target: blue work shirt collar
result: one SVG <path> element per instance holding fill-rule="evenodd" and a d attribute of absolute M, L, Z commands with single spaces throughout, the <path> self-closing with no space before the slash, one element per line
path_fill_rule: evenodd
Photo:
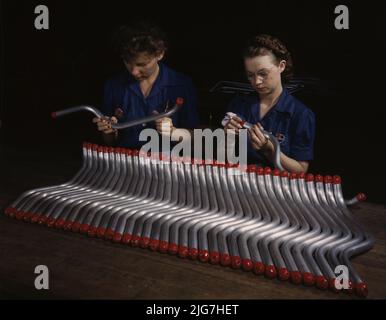
<path fill-rule="evenodd" d="M 152 97 L 160 93 L 162 87 L 178 86 L 181 85 L 181 80 L 176 77 L 172 76 L 170 70 L 167 66 L 162 63 L 159 63 L 159 73 L 154 83 L 150 93 L 146 98 L 147 99 Z M 129 72 L 127 72 L 128 76 L 128 84 L 130 89 L 140 98 L 145 99 L 141 91 L 139 83 Z"/>

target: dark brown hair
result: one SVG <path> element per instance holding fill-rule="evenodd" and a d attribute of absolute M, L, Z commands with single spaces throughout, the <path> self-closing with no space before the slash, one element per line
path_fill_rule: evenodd
<path fill-rule="evenodd" d="M 158 26 L 150 22 L 140 22 L 130 25 L 122 26 L 116 31 L 114 42 L 115 49 L 123 60 L 129 61 L 136 57 L 139 53 L 144 53 L 155 56 L 158 55 L 167 50 L 167 43 L 165 34 Z"/>
<path fill-rule="evenodd" d="M 277 64 L 282 60 L 286 60 L 286 66 L 285 70 L 281 74 L 283 82 L 288 82 L 292 78 L 293 74 L 293 63 L 292 58 L 290 53 L 282 42 L 278 39 L 270 35 L 265 34 L 261 34 L 251 38 L 248 40 L 243 52 L 243 58 L 252 58 L 261 55 L 266 55 L 270 53 L 273 55 Z"/>

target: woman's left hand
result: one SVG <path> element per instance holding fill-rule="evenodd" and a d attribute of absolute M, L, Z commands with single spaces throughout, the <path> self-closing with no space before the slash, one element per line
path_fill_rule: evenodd
<path fill-rule="evenodd" d="M 160 134 L 164 135 L 171 136 L 172 133 L 174 129 L 173 122 L 171 118 L 167 117 L 165 117 L 155 120 L 156 129 Z"/>
<path fill-rule="evenodd" d="M 252 146 L 255 150 L 262 151 L 273 151 L 274 147 L 270 140 L 264 136 L 263 131 L 264 129 L 259 122 L 258 124 L 252 126 L 248 131 L 251 141 Z"/>

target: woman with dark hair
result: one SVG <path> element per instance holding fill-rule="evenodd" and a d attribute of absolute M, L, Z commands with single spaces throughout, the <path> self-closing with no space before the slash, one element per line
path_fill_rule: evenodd
<path fill-rule="evenodd" d="M 252 128 L 248 130 L 248 162 L 263 165 L 272 165 L 274 150 L 273 144 L 263 135 L 262 130 L 270 132 L 279 140 L 281 148 L 281 163 L 285 170 L 298 173 L 308 171 L 309 161 L 313 159 L 313 147 L 315 136 L 315 114 L 301 102 L 291 95 L 282 85 L 292 77 L 292 57 L 281 41 L 269 35 L 258 35 L 248 41 L 243 54 L 245 68 L 248 79 L 255 90 L 257 95 L 247 96 L 238 96 L 233 99 L 227 110 L 236 114 L 225 126 L 225 130 L 233 129 L 237 132 L 241 127 L 242 120 L 253 124 Z"/>
<path fill-rule="evenodd" d="M 182 108 L 170 118 L 162 118 L 153 123 L 146 126 L 155 128 L 161 134 L 172 136 L 178 136 L 187 130 L 179 130 L 178 128 L 192 129 L 198 126 L 198 117 L 196 109 L 196 91 L 190 78 L 173 70 L 161 62 L 166 52 L 167 48 L 165 36 L 161 29 L 155 25 L 144 22 L 135 25 L 122 27 L 118 30 L 116 38 L 116 48 L 125 67 L 125 72 L 108 80 L 105 85 L 103 113 L 109 117 L 105 119 L 94 118 L 93 122 L 97 123 L 98 128 L 103 134 L 104 141 L 109 144 L 115 143 L 119 146 L 138 149 L 146 142 L 139 141 L 139 135 L 144 126 L 140 125 L 118 131 L 111 129 L 111 123 L 124 122 L 142 118 L 158 113 L 164 112 L 166 106 L 173 106 L 178 97 L 182 97 L 184 101 Z"/>

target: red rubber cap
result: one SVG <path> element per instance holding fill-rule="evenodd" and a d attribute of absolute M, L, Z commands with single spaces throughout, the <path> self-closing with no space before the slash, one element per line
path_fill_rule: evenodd
<path fill-rule="evenodd" d="M 57 113 L 55 112 L 51 112 L 51 118 L 56 119 L 57 117 Z"/>
<path fill-rule="evenodd" d="M 189 251 L 187 247 L 185 246 L 179 246 L 178 252 L 178 256 L 181 258 L 187 258 L 189 254 Z"/>
<path fill-rule="evenodd" d="M 315 181 L 318 183 L 323 183 L 323 179 L 324 180 L 322 175 L 319 174 L 315 176 Z"/>
<path fill-rule="evenodd" d="M 320 275 L 316 277 L 316 284 L 317 288 L 324 290 L 328 289 L 329 285 L 329 283 L 326 277 L 325 277 L 321 275 Z"/>
<path fill-rule="evenodd" d="M 341 184 L 341 177 L 337 175 L 334 175 L 333 178 L 333 184 Z"/>
<path fill-rule="evenodd" d="M 356 195 L 356 199 L 361 202 L 366 201 L 367 198 L 365 194 L 363 193 L 359 193 Z"/>
<path fill-rule="evenodd" d="M 266 266 L 265 271 L 265 276 L 268 278 L 272 279 L 276 277 L 277 276 L 277 272 L 275 266 L 271 265 L 267 265 L 269 266 Z"/>
<path fill-rule="evenodd" d="M 61 218 L 57 220 L 55 224 L 55 227 L 59 229 L 62 229 L 66 221 L 62 218 Z"/>
<path fill-rule="evenodd" d="M 167 241 L 160 241 L 159 250 L 159 252 L 163 253 L 167 253 L 168 252 L 169 244 Z"/>
<path fill-rule="evenodd" d="M 196 260 L 198 256 L 198 251 L 199 253 L 198 249 L 194 248 L 189 248 L 189 253 L 188 251 L 189 258 L 193 259 L 191 260 Z"/>
<path fill-rule="evenodd" d="M 314 181 L 314 175 L 312 174 L 307 174 L 305 178 L 306 183 L 307 182 Z"/>
<path fill-rule="evenodd" d="M 69 220 L 67 220 L 63 226 L 63 230 L 69 231 L 71 228 L 73 222 Z"/>
<path fill-rule="evenodd" d="M 132 235 L 131 243 L 130 241 L 131 246 L 136 247 L 139 245 L 140 237 L 141 236 L 135 235 L 133 237 Z"/>
<path fill-rule="evenodd" d="M 306 273 L 303 273 L 303 283 L 307 286 L 313 286 L 315 283 L 315 278 L 313 274 L 308 272 L 304 272 Z"/>
<path fill-rule="evenodd" d="M 220 261 L 221 265 L 224 266 L 229 266 L 231 263 L 231 258 L 229 254 L 221 254 Z"/>
<path fill-rule="evenodd" d="M 122 234 L 118 232 L 115 232 L 112 240 L 113 242 L 117 243 L 121 242 L 122 238 Z"/>
<path fill-rule="evenodd" d="M 302 172 L 297 175 L 298 179 L 305 179 L 305 174 L 306 173 Z"/>
<path fill-rule="evenodd" d="M 135 149 L 136 150 L 132 150 L 132 156 L 138 156 L 139 155 L 139 151 Z"/>
<path fill-rule="evenodd" d="M 285 281 L 289 280 L 290 276 L 290 272 L 289 271 L 287 268 L 279 268 L 278 273 L 278 277 L 281 281 Z"/>
<path fill-rule="evenodd" d="M 27 222 L 30 221 L 31 217 L 32 219 L 33 213 L 31 212 L 25 212 L 23 219 L 26 223 Z"/>
<path fill-rule="evenodd" d="M 259 275 L 264 274 L 265 270 L 265 265 L 261 262 L 255 262 L 254 266 L 253 271 L 256 275 Z"/>
<path fill-rule="evenodd" d="M 80 232 L 84 234 L 87 233 L 90 226 L 87 224 L 81 224 L 80 228 Z"/>
<path fill-rule="evenodd" d="M 90 237 L 96 237 L 97 233 L 97 227 L 95 226 L 90 226 L 88 230 L 87 235 Z"/>
<path fill-rule="evenodd" d="M 149 246 L 150 250 L 155 251 L 157 251 L 159 247 L 159 240 L 153 239 L 152 239 L 149 244 Z"/>
<path fill-rule="evenodd" d="M 48 219 L 46 223 L 47 227 L 54 227 L 56 220 L 56 219 L 51 217 L 49 218 Z"/>
<path fill-rule="evenodd" d="M 291 174 L 290 172 L 290 179 L 292 180 L 293 179 L 297 179 L 298 175 L 296 173 L 292 172 Z"/>
<path fill-rule="evenodd" d="M 15 215 L 14 215 L 17 220 L 22 220 L 25 214 L 24 211 L 16 211 Z"/>
<path fill-rule="evenodd" d="M 177 104 L 180 108 L 183 104 L 184 102 L 184 99 L 181 97 L 178 97 L 176 100 L 176 106 Z"/>
<path fill-rule="evenodd" d="M 38 221 L 38 224 L 45 224 L 48 219 L 48 217 L 44 215 L 41 215 Z"/>
<path fill-rule="evenodd" d="M 246 271 L 250 271 L 252 270 L 254 266 L 252 260 L 248 259 L 242 259 L 242 268 Z"/>
<path fill-rule="evenodd" d="M 281 173 L 281 177 L 286 178 L 290 177 L 289 176 L 289 173 L 286 171 L 282 171 Z"/>
<path fill-rule="evenodd" d="M 329 184 L 332 183 L 332 177 L 328 175 L 324 177 L 324 182 L 325 184 Z"/>
<path fill-rule="evenodd" d="M 38 222 L 40 219 L 41 215 L 37 213 L 34 213 L 33 216 L 32 216 L 30 221 L 32 222 L 30 223 L 38 223 Z"/>
<path fill-rule="evenodd" d="M 199 260 L 202 262 L 208 262 L 209 260 L 209 254 L 208 250 L 199 250 Z"/>
<path fill-rule="evenodd" d="M 256 171 L 258 175 L 263 175 L 264 173 L 264 168 L 262 167 L 257 167 L 257 170 Z"/>
<path fill-rule="evenodd" d="M 71 231 L 75 232 L 79 232 L 81 224 L 77 221 L 76 221 L 72 224 L 71 229 Z"/>
<path fill-rule="evenodd" d="M 292 283 L 296 285 L 301 284 L 302 282 L 302 276 L 301 272 L 297 271 L 294 271 L 290 272 L 290 278 Z"/>
<path fill-rule="evenodd" d="M 172 255 L 176 255 L 178 252 L 178 245 L 174 243 L 173 243 L 169 244 L 169 246 L 168 253 Z"/>
<path fill-rule="evenodd" d="M 114 236 L 115 232 L 110 228 L 109 227 L 106 231 L 105 235 L 104 236 L 105 239 L 108 240 L 112 240 Z"/>
<path fill-rule="evenodd" d="M 102 227 L 98 227 L 97 230 L 97 237 L 99 238 L 103 238 L 106 232 L 106 229 Z"/>
<path fill-rule="evenodd" d="M 280 176 L 280 170 L 276 169 L 273 170 L 273 175 L 276 176 Z"/>
<path fill-rule="evenodd" d="M 139 242 L 139 246 L 142 248 L 148 248 L 150 243 L 150 238 L 146 237 L 141 237 Z"/>
<path fill-rule="evenodd" d="M 264 170 L 264 174 L 267 175 L 271 174 L 272 171 L 270 167 L 265 167 Z"/>
<path fill-rule="evenodd" d="M 130 234 L 124 234 L 122 238 L 122 243 L 125 244 L 129 244 L 131 241 L 132 235 Z"/>
<path fill-rule="evenodd" d="M 248 165 L 246 171 L 249 172 L 257 172 L 257 166 L 255 165 Z"/>
<path fill-rule="evenodd" d="M 212 251 L 214 252 L 210 252 L 209 261 L 212 264 L 218 264 L 220 261 L 220 256 L 219 252 Z"/>
<path fill-rule="evenodd" d="M 368 288 L 366 284 L 367 283 L 362 282 L 357 284 L 356 284 L 355 288 L 356 294 L 360 297 L 366 297 L 368 294 Z"/>
<path fill-rule="evenodd" d="M 242 261 L 240 257 L 238 256 L 232 256 L 231 259 L 231 266 L 233 269 L 237 269 L 241 268 L 242 264 Z"/>

